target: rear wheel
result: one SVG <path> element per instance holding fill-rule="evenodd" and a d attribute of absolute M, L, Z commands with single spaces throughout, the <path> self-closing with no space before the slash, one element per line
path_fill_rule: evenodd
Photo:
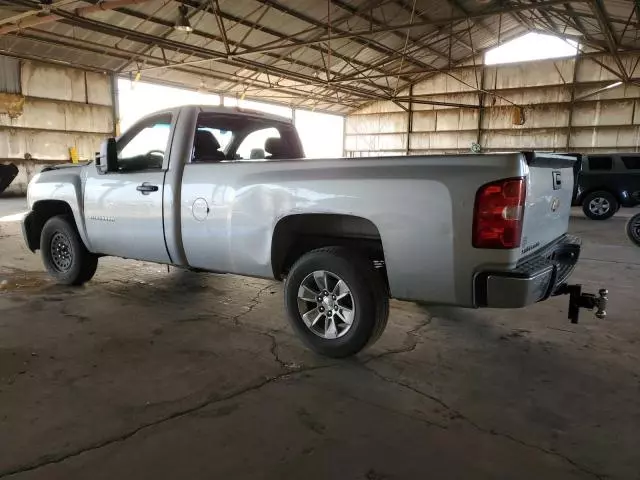
<path fill-rule="evenodd" d="M 345 357 L 356 354 L 368 345 L 376 341 L 382 333 L 387 323 L 389 308 L 389 298 L 380 276 L 373 267 L 372 262 L 353 251 L 342 247 L 329 247 L 312 251 L 301 257 L 294 265 L 288 275 L 285 285 L 285 304 L 289 319 L 293 327 L 302 339 L 311 349 L 320 354 L 336 358 Z"/>
<path fill-rule="evenodd" d="M 81 285 L 91 279 L 95 274 L 98 263 L 98 257 L 87 250 L 75 227 L 75 224 L 70 216 L 65 215 L 51 217 L 45 224 L 41 233 L 40 244 L 41 256 L 45 267 L 50 275 L 59 283 L 65 285 Z"/>
<path fill-rule="evenodd" d="M 595 220 L 605 220 L 612 217 L 617 211 L 619 207 L 619 203 L 611 193 L 604 191 L 591 192 L 584 198 L 583 205 L 583 211 L 588 218 Z"/>
<path fill-rule="evenodd" d="M 640 212 L 629 219 L 626 225 L 626 232 L 628 237 L 635 245 L 640 246 Z"/>

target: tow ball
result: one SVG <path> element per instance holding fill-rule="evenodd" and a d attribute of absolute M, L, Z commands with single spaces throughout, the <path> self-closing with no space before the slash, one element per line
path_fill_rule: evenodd
<path fill-rule="evenodd" d="M 596 309 L 595 316 L 600 319 L 606 318 L 606 312 L 608 301 L 608 290 L 604 289 L 599 290 L 598 295 L 587 293 L 582 293 L 582 285 L 573 285 L 563 284 L 556 290 L 555 295 L 570 295 L 568 317 L 573 324 L 577 324 L 579 320 L 580 309 L 583 308 L 591 311 Z"/>

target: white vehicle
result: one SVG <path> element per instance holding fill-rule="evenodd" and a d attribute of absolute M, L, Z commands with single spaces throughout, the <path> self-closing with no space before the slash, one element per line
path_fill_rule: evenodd
<path fill-rule="evenodd" d="M 572 293 L 571 314 L 576 321 L 578 306 L 597 307 L 602 316 L 607 297 L 582 295 L 578 288 L 564 285 L 574 268 L 580 252 L 580 240 L 567 234 L 573 186 L 573 157 L 516 153 L 477 155 L 392 157 L 353 159 L 300 160 L 304 157 L 297 133 L 289 120 L 259 113 L 219 107 L 185 106 L 149 115 L 117 139 L 108 139 L 94 164 L 47 168 L 30 182 L 28 193 L 30 211 L 23 223 L 26 242 L 32 251 L 40 249 L 46 269 L 61 283 L 77 285 L 92 279 L 101 256 L 124 257 L 207 271 L 286 280 L 284 301 L 292 325 L 311 349 L 328 356 L 341 357 L 354 354 L 378 338 L 386 326 L 390 297 L 456 306 L 512 308 L 523 307 L 560 293 Z"/>

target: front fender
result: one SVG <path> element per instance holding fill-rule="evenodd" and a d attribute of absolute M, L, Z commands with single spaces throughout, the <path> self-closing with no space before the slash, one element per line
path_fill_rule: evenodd
<path fill-rule="evenodd" d="M 63 202 L 68 205 L 73 215 L 78 232 L 87 249 L 91 250 L 91 246 L 86 233 L 86 226 L 84 218 L 83 185 L 84 185 L 84 167 L 57 169 L 43 172 L 36 176 L 29 185 L 28 192 L 28 200 L 31 210 L 35 210 L 40 202 L 54 201 Z M 29 224 L 22 222 L 25 227 Z"/>

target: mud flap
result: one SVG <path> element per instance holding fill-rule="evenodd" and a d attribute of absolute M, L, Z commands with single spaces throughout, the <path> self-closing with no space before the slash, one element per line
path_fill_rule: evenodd
<path fill-rule="evenodd" d="M 34 212 L 30 212 L 23 218 L 22 225 L 22 231 L 24 240 L 27 247 L 31 252 L 35 253 L 35 251 L 39 249 L 39 233 L 43 225 L 37 225 L 38 219 Z"/>

